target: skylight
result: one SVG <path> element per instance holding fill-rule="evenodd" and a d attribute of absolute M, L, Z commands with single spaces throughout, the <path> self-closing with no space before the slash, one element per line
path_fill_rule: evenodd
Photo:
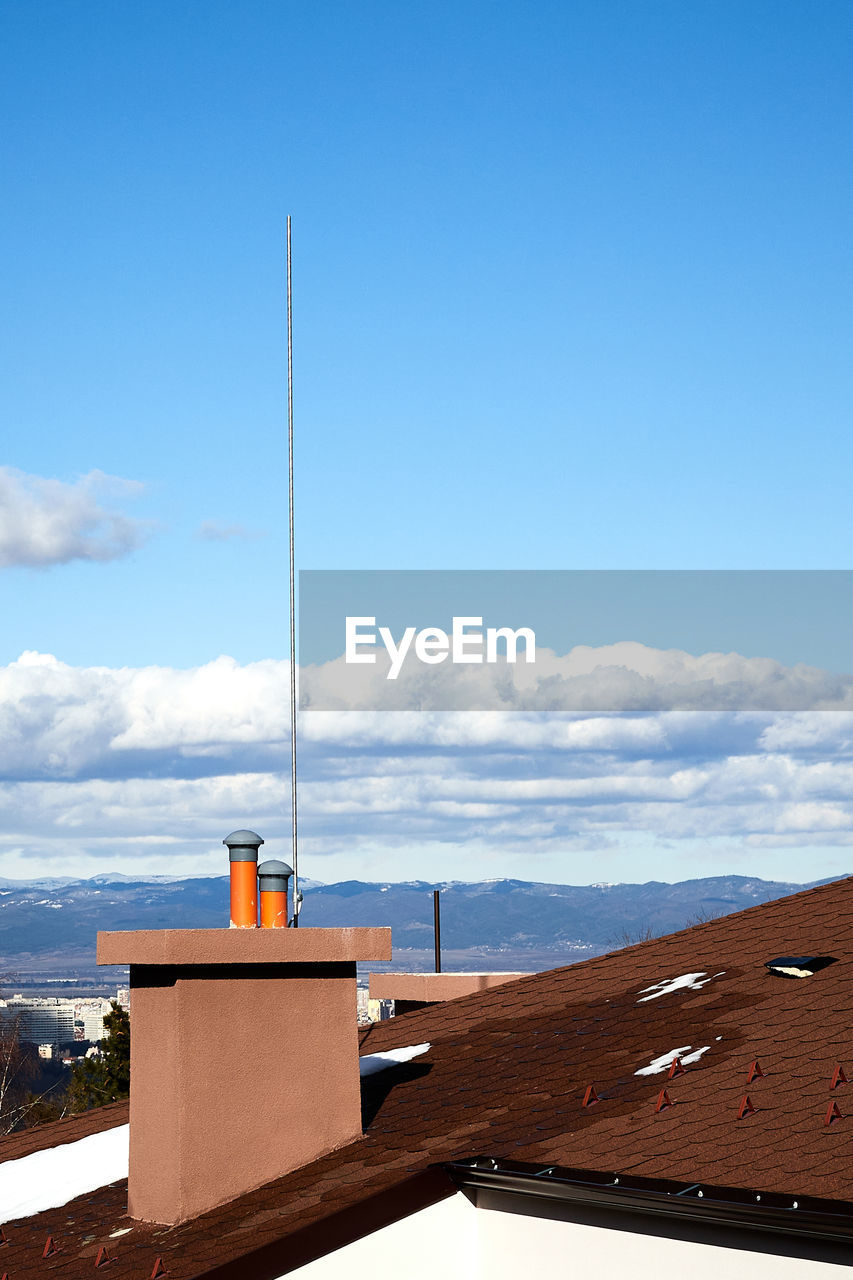
<path fill-rule="evenodd" d="M 816 972 L 836 962 L 838 958 L 830 956 L 810 956 L 791 956 L 779 957 L 765 962 L 766 968 L 775 975 L 791 978 L 803 978 L 811 976 Z"/>

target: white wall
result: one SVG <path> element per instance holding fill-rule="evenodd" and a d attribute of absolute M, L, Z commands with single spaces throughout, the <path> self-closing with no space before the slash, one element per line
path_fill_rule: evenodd
<path fill-rule="evenodd" d="M 688 1280 L 778 1280 L 851 1280 L 851 1267 L 801 1258 L 762 1253 L 763 1233 L 749 1233 L 755 1248 L 747 1250 L 722 1243 L 729 1235 L 725 1228 L 719 1228 L 720 1245 L 570 1221 L 529 1216 L 488 1208 L 478 1209 L 478 1267 L 473 1277 L 503 1280 L 541 1275 L 587 1280 L 664 1280 L 668 1277 L 683 1277 Z M 657 1222 L 656 1231 L 667 1230 L 663 1221 Z"/>
<path fill-rule="evenodd" d="M 301 1280 L 403 1280 L 447 1280 L 457 1276 L 472 1280 L 480 1273 L 476 1269 L 476 1238 L 475 1221 L 479 1212 L 460 1192 L 442 1201 L 290 1273 Z"/>
<path fill-rule="evenodd" d="M 851 1280 L 851 1265 L 763 1251 L 771 1247 L 770 1238 L 758 1233 L 732 1233 L 721 1227 L 716 1233 L 720 1244 L 669 1236 L 664 1221 L 656 1221 L 653 1234 L 567 1219 L 564 1205 L 536 1205 L 537 1216 L 530 1216 L 535 1204 L 528 1199 L 481 1195 L 489 1207 L 476 1208 L 460 1193 L 288 1274 L 302 1280 L 531 1280 L 535 1276 L 572 1280 L 663 1280 L 672 1275 L 694 1280 L 790 1280 Z M 783 1247 L 797 1250 L 793 1238 Z M 746 1239 L 750 1248 L 735 1247 Z"/>

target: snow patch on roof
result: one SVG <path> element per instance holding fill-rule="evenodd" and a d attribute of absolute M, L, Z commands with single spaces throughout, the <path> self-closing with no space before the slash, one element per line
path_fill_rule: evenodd
<path fill-rule="evenodd" d="M 686 1066 L 699 1060 L 702 1055 L 709 1050 L 710 1046 L 706 1046 L 690 1052 L 692 1046 L 688 1045 L 671 1050 L 654 1059 L 648 1066 L 638 1069 L 634 1074 L 638 1076 L 651 1075 L 668 1070 L 676 1058 L 680 1059 L 682 1065 Z"/>
<path fill-rule="evenodd" d="M 128 1177 L 128 1161 L 129 1125 L 125 1124 L 63 1145 L 40 1151 L 0 1164 L 0 1202 L 3 1220 L 7 1222 L 67 1204 L 73 1198 Z"/>
<path fill-rule="evenodd" d="M 410 1060 L 426 1052 L 431 1047 L 430 1042 L 400 1048 L 385 1052 L 360 1056 L 359 1063 L 360 1075 L 363 1077 Z"/>
<path fill-rule="evenodd" d="M 672 979 L 667 979 L 648 987 L 641 989 L 641 997 L 636 1003 L 642 1003 L 671 993 L 681 989 L 698 990 L 716 977 L 723 976 L 725 971 L 721 971 L 710 976 L 706 976 L 705 971 L 685 974 Z M 643 994 L 647 992 L 652 994 Z"/>

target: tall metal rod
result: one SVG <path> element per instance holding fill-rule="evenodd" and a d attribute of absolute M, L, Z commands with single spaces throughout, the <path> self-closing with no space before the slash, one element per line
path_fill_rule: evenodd
<path fill-rule="evenodd" d="M 434 937 L 435 959 L 435 973 L 441 973 L 441 947 L 440 924 L 440 904 L 439 889 L 433 890 L 434 918 Z"/>
<path fill-rule="evenodd" d="M 299 927 L 299 905 L 297 838 L 297 808 L 296 721 L 297 717 L 296 688 L 295 587 L 293 455 L 293 387 L 292 364 L 292 282 L 291 259 L 291 218 L 288 214 L 286 239 L 287 277 L 288 431 L 288 502 L 289 524 L 289 590 L 291 762 L 292 847 L 293 927 Z"/>

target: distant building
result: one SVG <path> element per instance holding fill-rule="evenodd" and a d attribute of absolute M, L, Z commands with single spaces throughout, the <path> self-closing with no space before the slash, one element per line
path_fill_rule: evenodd
<path fill-rule="evenodd" d="M 393 1016 L 394 1010 L 394 1004 L 392 1000 L 374 999 L 370 997 L 368 989 L 364 987 L 357 990 L 357 1013 L 359 1025 L 366 1026 L 372 1023 L 383 1021 Z"/>
<path fill-rule="evenodd" d="M 42 1044 L 66 1044 L 76 1041 L 96 1042 L 104 1038 L 104 1016 L 110 1011 L 111 1001 L 100 998 L 77 1000 L 58 998 L 25 997 L 19 994 L 6 1001 L 0 1001 L 0 1020 L 17 1023 L 20 1040 L 24 1043 Z"/>
<path fill-rule="evenodd" d="M 93 1042 L 99 1041 L 105 1037 L 104 1018 L 111 1010 L 111 1001 L 99 998 L 74 1002 L 76 1022 L 82 1024 L 83 1032 L 81 1039 Z"/>
<path fill-rule="evenodd" d="M 25 1043 L 39 1044 L 52 1043 L 60 1044 L 73 1042 L 74 1036 L 74 1002 L 58 998 L 25 998 L 17 994 L 7 1001 L 0 1002 L 0 1017 L 5 1022 L 16 1022 L 20 1040 Z"/>

